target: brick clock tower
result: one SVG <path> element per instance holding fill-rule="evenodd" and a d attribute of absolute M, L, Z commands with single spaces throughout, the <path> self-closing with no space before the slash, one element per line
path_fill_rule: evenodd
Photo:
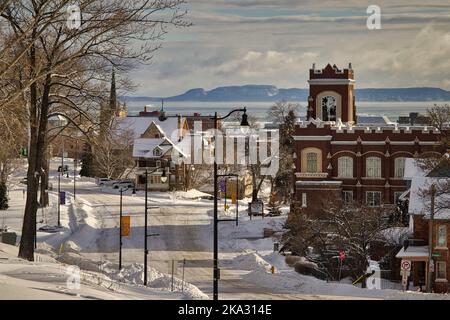
<path fill-rule="evenodd" d="M 344 123 L 356 123 L 356 113 L 354 89 L 355 80 L 351 63 L 348 69 L 340 70 L 334 65 L 329 64 L 323 69 L 316 69 L 314 64 L 310 72 L 310 78 L 309 82 L 310 88 L 310 95 L 308 101 L 307 119 L 319 119 L 323 121 L 334 121 L 338 123 L 339 119 Z"/>

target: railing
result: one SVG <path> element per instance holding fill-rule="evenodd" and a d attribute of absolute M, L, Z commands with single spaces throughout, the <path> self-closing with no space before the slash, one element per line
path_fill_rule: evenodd
<path fill-rule="evenodd" d="M 328 178 L 328 173 L 297 173 L 295 174 L 297 178 Z"/>

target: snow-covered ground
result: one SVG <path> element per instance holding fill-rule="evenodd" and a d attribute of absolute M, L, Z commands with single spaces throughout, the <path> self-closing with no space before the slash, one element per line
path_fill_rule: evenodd
<path fill-rule="evenodd" d="M 131 235 L 123 239 L 123 271 L 118 271 L 119 225 L 119 191 L 108 188 L 100 188 L 90 179 L 77 180 L 76 200 L 73 199 L 73 177 L 61 179 L 62 190 L 68 192 L 67 204 L 61 207 L 61 229 L 56 233 L 38 232 L 38 254 L 46 262 L 30 263 L 18 260 L 15 247 L 0 247 L 0 284 L 12 289 L 0 292 L 0 299 L 15 298 L 23 289 L 26 293 L 21 297 L 76 298 L 117 299 L 204 299 L 212 296 L 212 201 L 205 199 L 205 195 L 197 191 L 160 193 L 156 192 L 149 193 L 149 234 L 158 234 L 148 239 L 149 287 L 143 287 L 144 237 L 144 194 L 140 192 L 133 196 L 129 190 L 123 195 L 123 214 L 131 217 Z M 326 282 L 298 274 L 285 264 L 283 256 L 273 252 L 273 245 L 280 235 L 278 231 L 273 237 L 263 238 L 265 228 L 282 231 L 286 216 L 249 219 L 246 213 L 246 201 L 240 201 L 239 226 L 232 222 L 220 223 L 219 232 L 221 280 L 219 286 L 221 299 L 358 299 L 362 298 L 385 299 L 447 299 L 448 295 L 431 295 L 393 290 L 371 290 L 356 288 L 350 284 Z M 24 204 L 23 186 L 17 184 L 10 191 L 10 210 L 1 213 L 5 218 L 5 224 L 20 235 Z M 57 224 L 56 170 L 60 162 L 56 160 L 51 162 L 53 190 L 50 194 L 51 206 L 38 214 L 39 226 Z M 77 293 L 66 289 L 64 266 L 77 265 L 83 270 L 81 291 Z M 223 212 L 223 202 L 220 202 L 221 217 L 234 218 L 234 206 L 227 212 Z M 172 265 L 174 272 L 173 293 L 172 288 Z M 270 272 L 271 266 L 276 268 L 275 275 Z M 37 295 L 42 289 L 46 294 Z"/>

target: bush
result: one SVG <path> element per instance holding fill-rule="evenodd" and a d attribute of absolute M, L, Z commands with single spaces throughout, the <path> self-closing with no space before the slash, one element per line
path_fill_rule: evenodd
<path fill-rule="evenodd" d="M 7 188 L 5 182 L 0 182 L 0 210 L 7 210 L 9 207 L 8 203 Z"/>

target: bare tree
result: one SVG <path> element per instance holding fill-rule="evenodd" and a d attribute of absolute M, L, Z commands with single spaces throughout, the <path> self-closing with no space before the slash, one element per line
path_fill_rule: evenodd
<path fill-rule="evenodd" d="M 300 211 L 290 216 L 285 226 L 290 230 L 284 236 L 284 243 L 295 253 L 305 256 L 312 261 L 324 265 L 332 277 L 336 277 L 336 258 L 340 251 L 345 251 L 348 257 L 347 264 L 350 268 L 352 275 L 356 278 L 364 274 L 367 268 L 369 258 L 388 242 L 385 231 L 392 227 L 396 227 L 395 223 L 390 222 L 390 210 L 383 208 L 374 208 L 363 206 L 350 205 L 341 207 L 328 204 L 324 207 L 319 216 L 311 217 Z"/>
<path fill-rule="evenodd" d="M 190 25 L 184 19 L 185 11 L 181 10 L 182 0 L 152 1 L 111 0 L 107 1 L 93 0 L 80 0 L 79 6 L 83 14 L 81 24 L 75 28 L 68 28 L 66 11 L 69 1 L 42 0 L 38 2 L 33 0 L 9 1 L 1 14 L 0 22 L 7 26 L 1 31 L 8 36 L 10 49 L 2 48 L 5 52 L 13 52 L 10 60 L 1 71 L 0 77 L 14 66 L 21 65 L 20 91 L 13 90 L 3 98 L 9 103 L 24 94 L 28 107 L 30 134 L 30 146 L 28 162 L 28 190 L 19 256 L 29 260 L 33 260 L 36 219 L 38 182 L 42 172 L 44 153 L 47 138 L 48 120 L 53 117 L 60 116 L 86 134 L 93 132 L 98 124 L 96 107 L 105 99 L 105 82 L 112 66 L 125 72 L 131 68 L 135 62 L 148 62 L 159 47 L 163 36 L 167 31 L 168 26 L 183 26 Z M 81 128 L 80 123 L 91 124 Z"/>

